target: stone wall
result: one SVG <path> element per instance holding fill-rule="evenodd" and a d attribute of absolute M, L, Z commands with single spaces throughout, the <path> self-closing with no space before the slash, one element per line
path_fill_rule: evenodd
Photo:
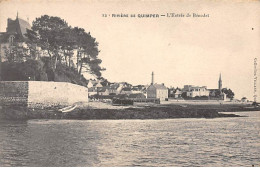
<path fill-rule="evenodd" d="M 66 106 L 71 105 L 77 102 L 88 102 L 88 89 L 82 86 L 77 85 L 69 83 L 61 82 L 51 82 L 33 81 L 29 81 L 28 105 L 30 108 L 49 107 L 62 106 Z"/>
<path fill-rule="evenodd" d="M 10 106 L 14 105 L 23 106 L 27 106 L 28 100 L 28 82 L 24 81 L 0 81 L 0 104 L 3 105 Z"/>
<path fill-rule="evenodd" d="M 74 84 L 68 83 L 68 90 L 67 95 L 69 96 L 68 99 L 68 103 L 71 104 L 79 102 L 88 102 L 88 88 Z"/>
<path fill-rule="evenodd" d="M 85 87 L 69 83 L 63 82 L 55 82 L 33 81 L 0 81 L 0 105 L 20 105 L 27 106 L 30 108 L 47 108 L 61 106 L 66 106 L 71 105 L 78 102 L 88 102 L 88 89 Z"/>

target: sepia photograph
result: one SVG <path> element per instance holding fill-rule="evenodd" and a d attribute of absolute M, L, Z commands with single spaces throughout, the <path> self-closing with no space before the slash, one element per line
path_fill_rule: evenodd
<path fill-rule="evenodd" d="M 0 167 L 260 167 L 260 73 L 259 69 L 260 55 L 260 1 L 252 0 L 110 0 L 0 0 Z"/>

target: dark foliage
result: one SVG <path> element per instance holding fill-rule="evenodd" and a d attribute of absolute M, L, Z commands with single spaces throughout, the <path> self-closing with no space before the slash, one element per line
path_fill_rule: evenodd
<path fill-rule="evenodd" d="M 37 81 L 53 81 L 70 82 L 76 84 L 85 86 L 87 85 L 87 81 L 82 75 L 78 75 L 78 73 L 73 69 L 61 64 L 58 64 L 56 70 L 53 70 L 52 67 L 48 66 L 48 60 L 28 60 L 24 62 L 19 63 L 17 62 L 3 62 L 2 65 L 2 80 L 5 81 L 26 81 L 30 80 Z"/>

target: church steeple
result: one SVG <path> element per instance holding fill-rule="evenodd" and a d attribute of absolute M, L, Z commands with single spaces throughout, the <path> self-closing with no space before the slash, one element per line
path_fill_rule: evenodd
<path fill-rule="evenodd" d="M 222 89 L 222 85 L 221 72 L 220 74 L 218 83 L 218 87 L 221 92 Z"/>

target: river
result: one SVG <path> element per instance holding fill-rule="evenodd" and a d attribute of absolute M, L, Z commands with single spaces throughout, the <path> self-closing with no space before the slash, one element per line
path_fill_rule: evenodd
<path fill-rule="evenodd" d="M 260 166 L 260 112 L 242 112 L 238 113 L 249 117 L 222 118 L 208 119 L 197 119 L 193 118 L 177 119 L 145 120 L 43 120 L 15 121 L 0 121 L 0 166 L 89 166 L 250 166 Z"/>

